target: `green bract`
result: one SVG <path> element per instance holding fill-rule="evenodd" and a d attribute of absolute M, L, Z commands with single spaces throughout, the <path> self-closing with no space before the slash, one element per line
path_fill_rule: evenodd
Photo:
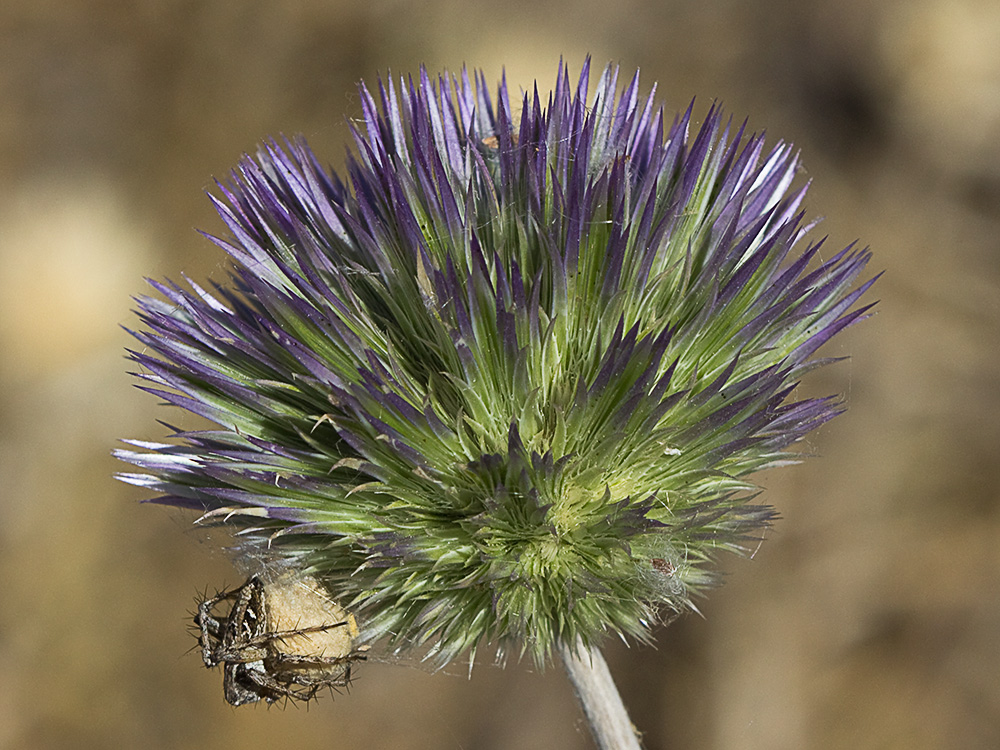
<path fill-rule="evenodd" d="M 559 642 L 591 644 L 608 631 L 646 640 L 659 612 L 688 609 L 692 592 L 712 581 L 705 564 L 717 549 L 738 550 L 773 518 L 771 509 L 753 503 L 749 473 L 792 460 L 789 446 L 840 410 L 836 398 L 793 401 L 790 394 L 820 345 L 865 314 L 854 305 L 872 281 L 855 288 L 869 253 L 848 249 L 821 263 L 817 243 L 792 253 L 806 232 L 799 209 L 805 189 L 788 194 L 798 161 L 787 144 L 765 152 L 762 137 L 730 132 L 716 108 L 689 139 L 690 110 L 666 129 L 652 96 L 640 99 L 636 77 L 617 95 L 617 70 L 608 67 L 589 100 L 587 65 L 575 90 L 562 66 L 550 96 L 524 95 L 517 117 L 501 84 L 495 108 L 481 76 L 380 85 L 376 99 L 362 86 L 363 119 L 345 182 L 321 168 L 304 143 L 270 144 L 238 167 L 218 206 L 230 238 L 216 240 L 235 261 L 232 283 L 214 290 L 153 283 L 161 298 L 140 298 L 142 351 L 132 353 L 151 392 L 218 425 L 215 430 L 177 433 L 169 444 L 139 442 L 119 456 L 145 470 L 122 478 L 160 493 L 157 501 L 187 507 L 241 530 L 241 543 L 273 564 L 315 574 L 359 617 L 366 638 L 427 647 L 443 663 L 486 642 L 528 652 L 543 663 Z"/>

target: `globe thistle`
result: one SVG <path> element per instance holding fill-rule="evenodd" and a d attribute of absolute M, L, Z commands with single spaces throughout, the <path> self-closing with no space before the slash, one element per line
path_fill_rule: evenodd
<path fill-rule="evenodd" d="M 824 260 L 800 209 L 806 188 L 791 189 L 799 158 L 788 143 L 765 150 L 764 138 L 732 127 L 714 106 L 692 137 L 691 109 L 667 126 L 652 93 L 641 98 L 637 75 L 619 91 L 617 68 L 607 67 L 590 97 L 588 62 L 575 88 L 562 64 L 551 94 L 528 93 L 512 104 L 504 81 L 493 98 L 483 76 L 429 77 L 360 89 L 362 112 L 343 179 L 322 166 L 303 141 L 270 142 L 242 161 L 214 200 L 229 234 L 214 240 L 234 262 L 231 281 L 212 287 L 151 282 L 159 296 L 138 299 L 142 348 L 131 353 L 146 390 L 215 424 L 205 431 L 175 431 L 168 443 L 135 442 L 117 455 L 143 469 L 120 478 L 158 493 L 154 501 L 198 510 L 202 519 L 234 527 L 241 554 L 313 577 L 357 617 L 362 641 L 421 648 L 442 665 L 485 644 L 543 662 L 567 643 L 593 647 L 607 633 L 644 641 L 664 616 L 692 609 L 692 596 L 715 581 L 709 563 L 719 550 L 741 551 L 761 534 L 775 513 L 757 501 L 750 473 L 796 460 L 792 445 L 843 408 L 837 397 L 796 399 L 793 391 L 804 372 L 827 361 L 813 356 L 834 335 L 866 315 L 858 300 L 875 280 L 859 281 L 870 254 L 850 247 Z"/>

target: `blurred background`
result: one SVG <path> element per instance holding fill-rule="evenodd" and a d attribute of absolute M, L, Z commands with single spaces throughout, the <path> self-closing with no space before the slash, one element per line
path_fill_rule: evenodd
<path fill-rule="evenodd" d="M 993 0 L 615 0 L 507 0 L 330 0 L 211 2 L 187 0 L 3 0 L 0 17 L 0 748 L 555 748 L 589 748 L 588 732 L 561 669 L 477 667 L 471 679 L 396 666 L 365 664 L 348 694 L 300 708 L 230 707 L 222 700 L 221 674 L 204 670 L 187 624 L 198 592 L 242 582 L 217 545 L 189 531 L 191 515 L 139 503 L 143 493 L 109 478 L 120 466 L 109 455 L 119 437 L 158 439 L 175 414 L 132 387 L 124 358 L 132 295 L 146 291 L 143 276 L 224 279 L 223 254 L 193 230 L 222 231 L 204 192 L 265 136 L 303 133 L 319 155 L 340 168 L 349 118 L 361 115 L 354 82 L 380 74 L 480 67 L 495 81 L 504 65 L 512 87 L 551 86 L 561 54 L 576 76 L 585 55 L 641 71 L 670 111 L 721 101 L 733 116 L 801 147 L 811 188 L 808 208 L 831 237 L 830 252 L 858 238 L 875 250 L 877 316 L 838 338 L 825 353 L 853 359 L 812 374 L 806 394 L 846 393 L 851 410 L 813 435 L 804 449 L 821 457 L 758 478 L 783 518 L 751 560 L 725 559 L 727 585 L 701 602 L 703 617 L 689 616 L 659 631 L 656 650 L 609 643 L 606 652 L 634 720 L 653 749 L 1000 748 L 1000 86 L 1000 5 Z"/>

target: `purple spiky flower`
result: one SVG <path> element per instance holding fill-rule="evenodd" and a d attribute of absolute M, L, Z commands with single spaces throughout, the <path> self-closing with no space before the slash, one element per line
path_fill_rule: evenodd
<path fill-rule="evenodd" d="M 554 91 L 543 98 L 536 89 L 512 104 L 503 82 L 494 103 L 483 77 L 429 78 L 361 89 L 362 119 L 344 180 L 322 167 L 304 142 L 270 143 L 239 165 L 216 204 L 230 234 L 216 241 L 234 261 L 232 282 L 212 289 L 152 282 L 159 296 L 140 298 L 140 350 L 131 353 L 148 391 L 215 424 L 211 430 L 175 433 L 169 443 L 136 442 L 119 456 L 144 470 L 120 478 L 158 493 L 157 502 L 196 509 L 206 518 L 237 527 L 244 550 L 318 578 L 357 615 L 365 638 L 430 648 L 441 663 L 485 643 L 530 653 L 541 663 L 562 643 L 592 645 L 608 632 L 645 640 L 661 614 L 691 608 L 691 594 L 714 580 L 707 564 L 717 550 L 742 550 L 774 517 L 746 476 L 796 458 L 790 446 L 841 410 L 838 398 L 795 400 L 793 390 L 822 344 L 866 314 L 856 303 L 874 280 L 858 284 L 870 254 L 850 247 L 824 260 L 800 209 L 806 187 L 789 191 L 799 163 L 792 147 L 732 129 L 714 106 L 691 138 L 691 109 L 667 126 L 652 94 L 641 98 L 637 75 L 618 94 L 618 71 L 607 67 L 590 98 L 588 62 L 575 89 L 561 64 Z"/>

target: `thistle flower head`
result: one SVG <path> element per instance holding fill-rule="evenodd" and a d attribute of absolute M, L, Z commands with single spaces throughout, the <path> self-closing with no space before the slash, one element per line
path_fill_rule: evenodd
<path fill-rule="evenodd" d="M 591 644 L 608 632 L 645 640 L 659 614 L 691 608 L 691 594 L 713 582 L 707 564 L 718 549 L 738 551 L 771 520 L 772 510 L 755 502 L 749 473 L 793 460 L 791 445 L 841 410 L 837 398 L 795 400 L 793 390 L 821 344 L 866 314 L 856 303 L 872 282 L 858 283 L 869 253 L 848 248 L 823 261 L 799 210 L 806 188 L 789 191 L 799 163 L 792 147 L 732 129 L 715 107 L 692 136 L 690 109 L 667 126 L 652 93 L 642 98 L 636 76 L 620 89 L 617 69 L 607 67 L 591 97 L 588 63 L 575 87 L 561 64 L 553 93 L 530 92 L 512 103 L 502 82 L 494 99 L 481 75 L 379 84 L 376 92 L 361 87 L 362 116 L 344 179 L 323 168 L 303 142 L 267 143 L 254 159 L 245 158 L 215 200 L 229 237 L 215 240 L 235 262 L 231 283 L 213 288 L 152 282 L 159 296 L 139 299 L 142 349 L 131 353 L 148 391 L 215 424 L 206 431 L 174 433 L 171 443 L 138 442 L 119 456 L 143 469 L 122 479 L 158 492 L 158 502 L 191 508 L 238 529 L 245 549 L 266 549 L 269 561 L 318 577 L 358 618 L 364 638 L 428 647 L 442 663 L 484 643 L 531 653 L 541 663 L 559 642 Z"/>

